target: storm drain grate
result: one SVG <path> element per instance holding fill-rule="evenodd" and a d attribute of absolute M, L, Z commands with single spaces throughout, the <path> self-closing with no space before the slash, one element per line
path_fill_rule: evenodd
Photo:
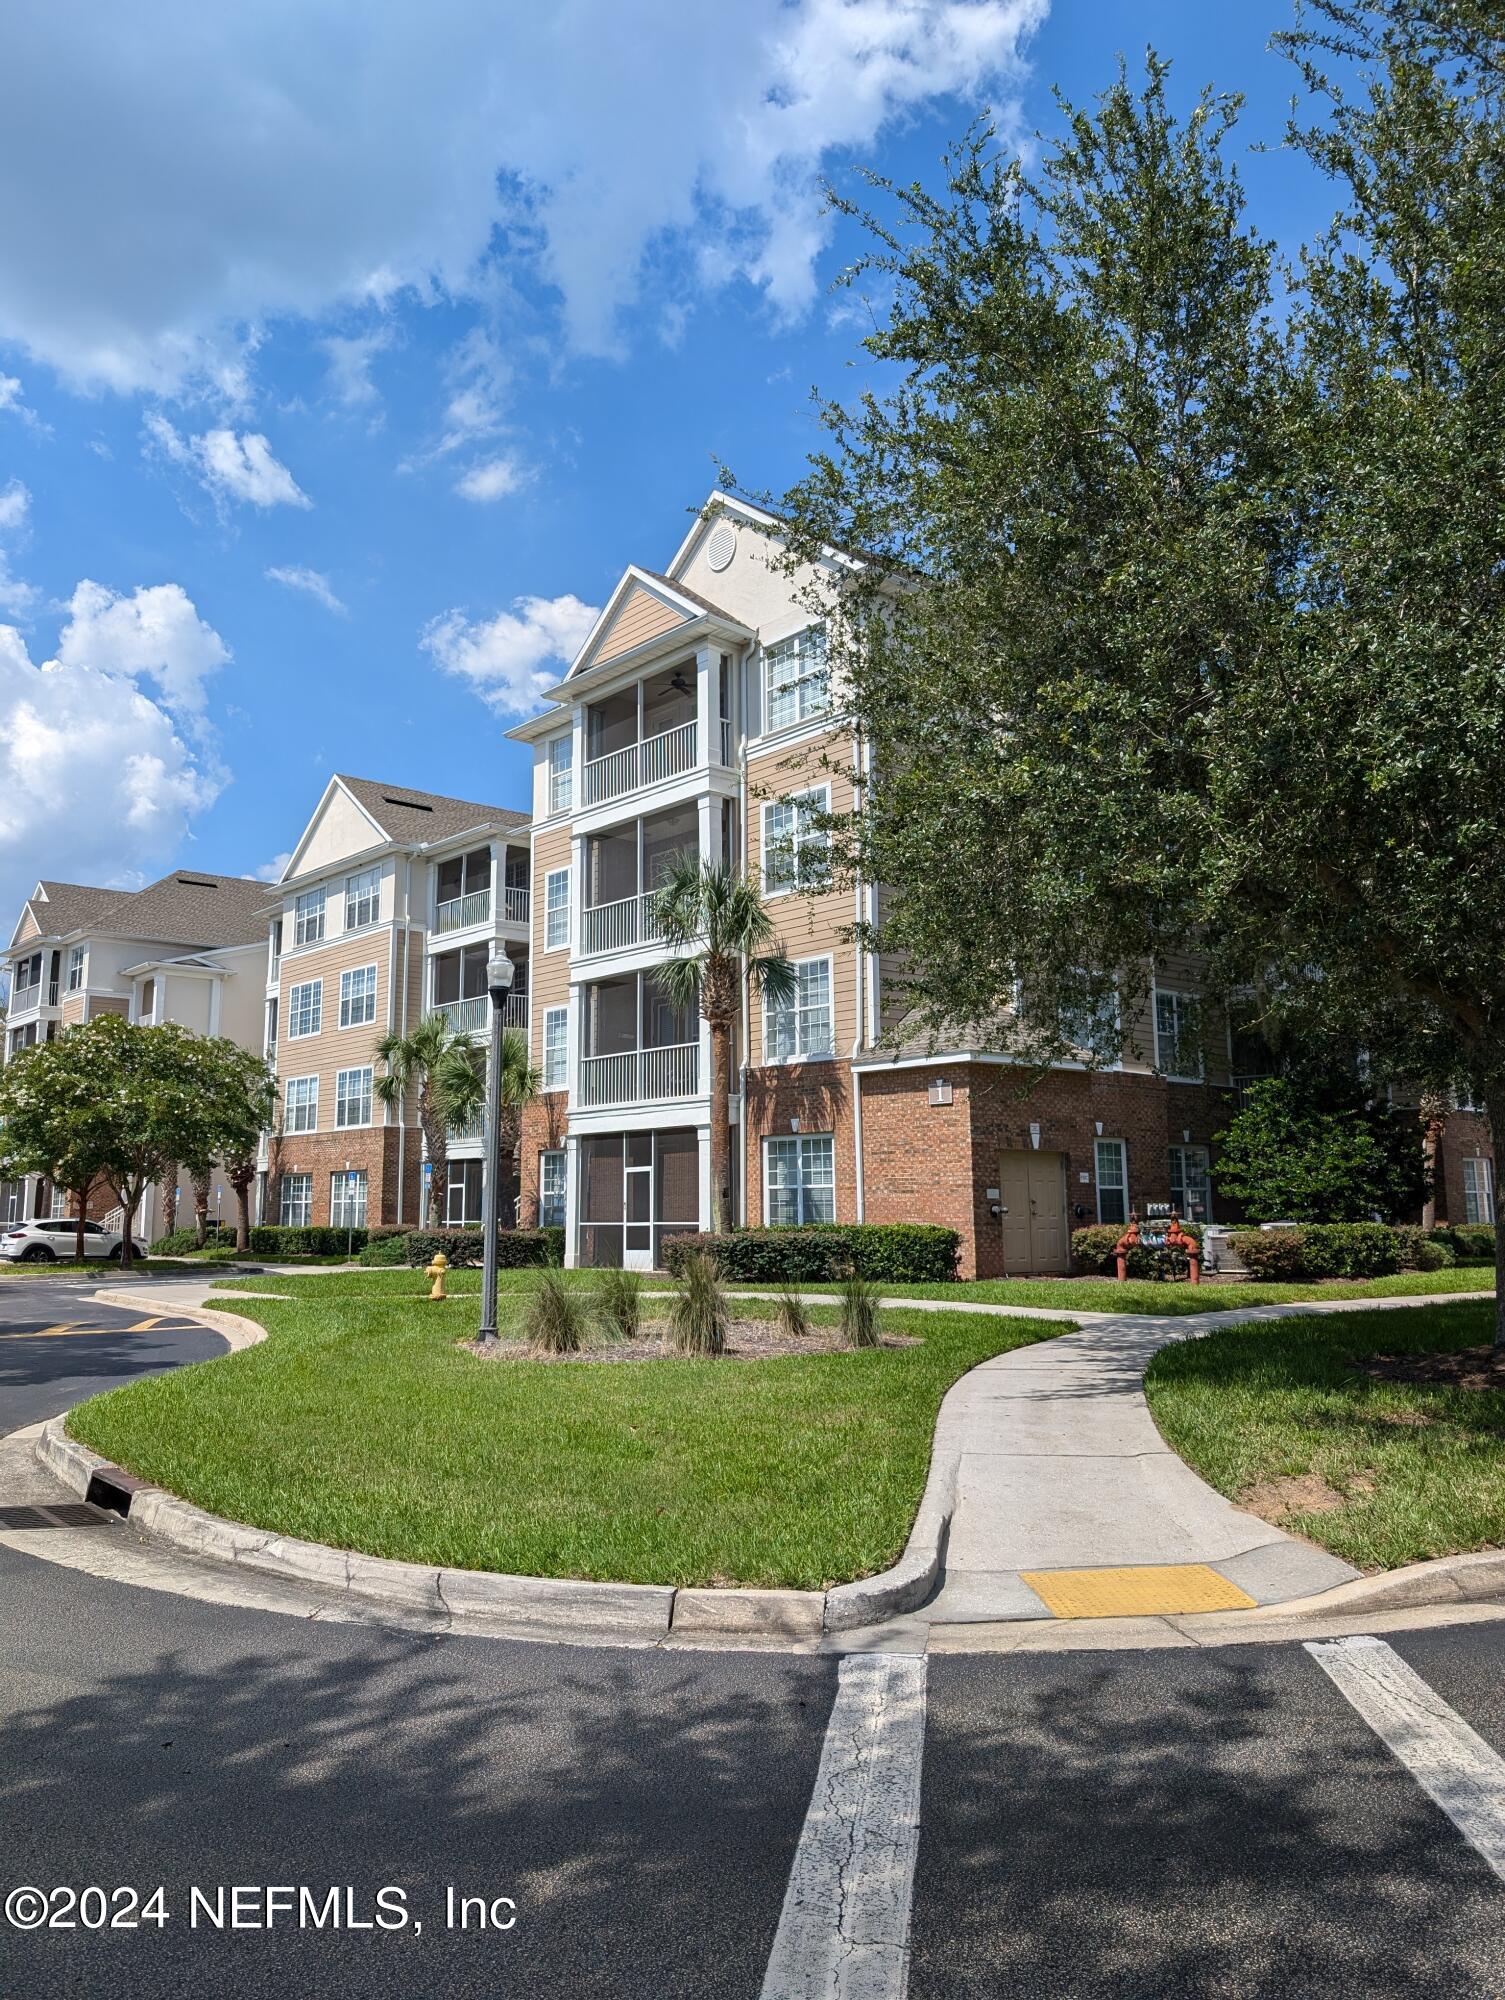
<path fill-rule="evenodd" d="M 0 1529 L 25 1529 L 59 1527 L 83 1527 L 106 1526 L 110 1524 L 110 1515 L 82 1502 L 72 1502 L 44 1508 L 35 1506 L 0 1506 Z"/>

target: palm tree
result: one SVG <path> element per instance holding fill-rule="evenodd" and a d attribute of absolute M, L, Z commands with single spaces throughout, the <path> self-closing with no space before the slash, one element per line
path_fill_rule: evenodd
<path fill-rule="evenodd" d="M 375 1094 L 383 1105 L 401 1107 L 411 1091 L 416 1093 L 416 1109 L 430 1164 L 428 1226 L 441 1227 L 447 1179 L 449 1129 L 472 1124 L 485 1107 L 485 1054 L 469 1037 L 455 1033 L 442 1013 L 425 1015 L 408 1034 L 387 1033 L 376 1046 L 386 1073 L 375 1081 Z"/>
<path fill-rule="evenodd" d="M 745 979 L 749 992 L 756 985 L 765 1003 L 786 1004 L 796 996 L 796 976 L 782 947 L 772 951 L 776 930 L 756 883 L 734 870 L 684 854 L 662 884 L 653 907 L 658 936 L 684 953 L 659 968 L 658 979 L 671 1005 L 696 1008 L 709 1027 L 711 1043 L 711 1135 L 712 1231 L 720 1234 L 727 1228 L 731 1150 L 730 1099 L 733 1029 Z"/>
<path fill-rule="evenodd" d="M 523 1109 L 538 1096 L 542 1082 L 541 1071 L 531 1064 L 528 1037 L 524 1031 L 514 1028 L 503 1029 L 501 1052 L 501 1074 L 499 1116 L 501 1143 L 498 1156 L 502 1161 L 512 1160 L 520 1147 Z"/>

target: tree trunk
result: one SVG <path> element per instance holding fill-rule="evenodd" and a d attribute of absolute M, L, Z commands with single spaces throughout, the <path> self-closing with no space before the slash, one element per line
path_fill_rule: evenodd
<path fill-rule="evenodd" d="M 210 1183 L 209 1173 L 194 1170 L 192 1174 L 193 1200 L 194 1200 L 196 1248 L 202 1249 L 206 1246 Z"/>
<path fill-rule="evenodd" d="M 1498 1180 L 1492 1179 L 1496 1204 L 1495 1231 L 1495 1298 L 1494 1347 L 1497 1354 L 1505 1353 L 1505 1230 L 1499 1225 L 1498 1206 Z M 1505 1133 L 1505 1075 L 1490 1081 L 1484 1093 L 1484 1104 L 1494 1145 L 1496 1167 L 1499 1155 L 1497 1134 Z"/>
<path fill-rule="evenodd" d="M 710 1021 L 711 1061 L 711 1107 L 710 1130 L 711 1162 L 711 1229 L 714 1234 L 723 1234 L 730 1226 L 730 1171 L 731 1153 L 730 1098 L 731 1024 L 725 1017 Z"/>
<path fill-rule="evenodd" d="M 1437 1093 L 1427 1092 L 1422 1094 L 1419 1107 L 1423 1128 L 1423 1152 L 1428 1174 L 1429 1192 L 1422 1213 L 1422 1227 L 1429 1229 L 1446 1220 L 1446 1193 L 1440 1170 L 1442 1141 L 1448 1110 L 1447 1100 Z"/>
<path fill-rule="evenodd" d="M 178 1162 L 171 1162 L 165 1170 L 162 1182 L 163 1190 L 163 1234 L 168 1235 L 174 1233 L 177 1227 L 178 1199 Z"/>
<path fill-rule="evenodd" d="M 254 1177 L 254 1169 L 248 1173 L 241 1168 L 231 1171 L 230 1177 L 233 1190 L 237 1198 L 238 1207 L 235 1248 L 240 1254 L 249 1250 L 249 1234 L 250 1192 Z"/>
<path fill-rule="evenodd" d="M 135 1203 L 131 1182 L 127 1182 L 113 1187 L 122 1208 L 122 1232 L 120 1264 L 123 1271 L 129 1269 L 134 1259 L 134 1246 L 132 1238 L 132 1225 Z"/>
<path fill-rule="evenodd" d="M 67 1191 L 73 1195 L 77 1202 L 75 1253 L 76 1260 L 82 1264 L 85 1260 L 85 1225 L 87 1214 L 87 1206 L 93 1183 L 92 1178 L 84 1187 Z"/>
<path fill-rule="evenodd" d="M 434 1116 L 430 1103 L 426 1081 L 419 1093 L 419 1118 L 429 1158 L 430 1172 L 428 1210 L 428 1225 L 432 1230 L 442 1227 L 447 1181 L 447 1137 L 442 1120 Z"/>

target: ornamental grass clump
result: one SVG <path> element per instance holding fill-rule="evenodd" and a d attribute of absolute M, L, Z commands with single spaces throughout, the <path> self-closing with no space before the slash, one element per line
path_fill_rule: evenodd
<path fill-rule="evenodd" d="M 727 1304 L 713 1255 L 700 1251 L 685 1257 L 669 1311 L 669 1344 L 681 1355 L 711 1357 L 722 1355 L 725 1349 L 728 1321 Z"/>
<path fill-rule="evenodd" d="M 878 1311 L 880 1294 L 876 1285 L 853 1271 L 841 1283 L 841 1332 L 844 1343 L 852 1349 L 876 1348 L 880 1343 Z"/>
<path fill-rule="evenodd" d="M 566 1286 L 557 1270 L 547 1269 L 530 1296 L 524 1317 L 523 1330 L 532 1348 L 542 1354 L 574 1354 L 583 1349 L 587 1317 L 580 1298 Z"/>
<path fill-rule="evenodd" d="M 631 1341 L 639 1336 L 642 1321 L 641 1278 L 637 1273 L 621 1269 L 609 1268 L 602 1271 L 597 1284 L 594 1302 L 596 1317 L 603 1332 L 612 1340 Z"/>
<path fill-rule="evenodd" d="M 779 1292 L 777 1314 L 778 1329 L 782 1337 L 792 1340 L 803 1340 L 810 1337 L 811 1325 L 808 1310 L 800 1294 L 786 1282 Z"/>

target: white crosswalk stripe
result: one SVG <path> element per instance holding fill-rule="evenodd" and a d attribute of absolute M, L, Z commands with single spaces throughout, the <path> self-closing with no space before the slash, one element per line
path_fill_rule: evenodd
<path fill-rule="evenodd" d="M 1369 1635 L 1306 1643 L 1306 1649 L 1362 1717 L 1500 1877 L 1505 1880 L 1505 1761 L 1385 1642 Z"/>

